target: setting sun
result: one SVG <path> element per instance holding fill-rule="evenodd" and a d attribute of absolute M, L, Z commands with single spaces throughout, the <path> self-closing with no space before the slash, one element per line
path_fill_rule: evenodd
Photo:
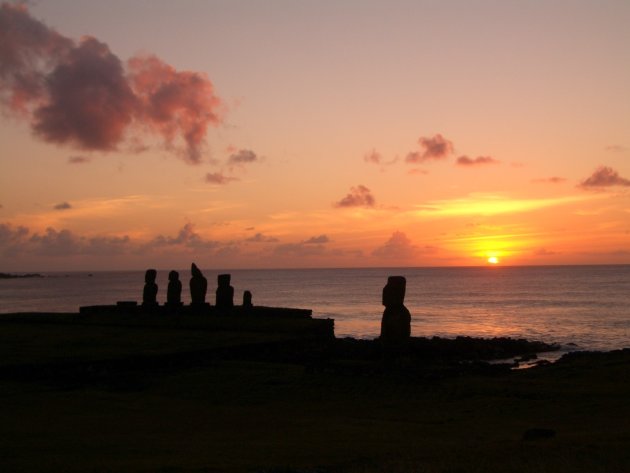
<path fill-rule="evenodd" d="M 495 265 L 499 263 L 499 259 L 497 257 L 493 256 L 489 257 L 488 256 L 487 262 L 490 264 Z"/>

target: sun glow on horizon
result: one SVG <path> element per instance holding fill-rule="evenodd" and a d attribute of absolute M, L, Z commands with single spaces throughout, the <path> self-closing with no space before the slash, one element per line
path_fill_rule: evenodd
<path fill-rule="evenodd" d="M 491 256 L 487 258 L 487 262 L 492 265 L 496 265 L 499 263 L 499 259 L 495 256 Z"/>

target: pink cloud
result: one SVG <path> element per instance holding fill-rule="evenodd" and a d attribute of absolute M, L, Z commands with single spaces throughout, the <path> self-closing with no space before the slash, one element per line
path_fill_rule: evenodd
<path fill-rule="evenodd" d="M 421 150 L 417 152 L 409 152 L 406 157 L 406 162 L 411 163 L 421 163 L 430 160 L 440 160 L 445 158 L 454 152 L 454 148 L 452 142 L 444 137 L 440 134 L 437 134 L 432 137 L 423 137 L 419 138 L 418 143 L 420 144 Z"/>
<path fill-rule="evenodd" d="M 256 153 L 250 150 L 242 149 L 237 152 L 232 153 L 228 159 L 228 164 L 233 165 L 242 165 L 255 162 L 260 159 L 256 154 Z"/>
<path fill-rule="evenodd" d="M 230 182 L 234 181 L 238 181 L 238 178 L 234 177 L 226 176 L 219 172 L 213 173 L 207 173 L 204 180 L 208 183 L 218 185 L 224 185 Z"/>
<path fill-rule="evenodd" d="M 370 190 L 366 187 L 362 185 L 358 185 L 357 187 L 352 187 L 350 192 L 342 199 L 334 204 L 335 207 L 375 207 L 375 199 Z"/>
<path fill-rule="evenodd" d="M 35 109 L 33 116 L 34 120 L 33 128 L 36 134 L 46 141 L 59 144 L 71 144 L 80 149 L 109 151 L 115 150 L 124 137 L 125 132 L 136 112 L 138 103 L 124 75 L 124 71 L 120 60 L 110 52 L 107 46 L 93 38 L 84 38 L 77 47 L 71 49 L 53 71 L 46 76 L 45 103 Z"/>
<path fill-rule="evenodd" d="M 205 74 L 186 71 L 178 71 L 155 56 L 135 56 L 128 61 L 131 83 L 141 104 L 139 115 L 140 121 L 152 131 L 162 136 L 167 146 L 171 148 L 177 136 L 182 138 L 186 146 L 184 158 L 189 164 L 198 164 L 201 160 L 201 150 L 208 127 L 217 125 L 221 122 L 219 110 L 222 104 L 219 98 L 214 95 L 213 85 Z"/>
<path fill-rule="evenodd" d="M 368 163 L 377 164 L 381 164 L 383 161 L 383 156 L 375 150 L 372 150 L 372 151 L 364 155 L 364 161 Z"/>
<path fill-rule="evenodd" d="M 154 56 L 136 56 L 125 63 L 109 50 L 108 46 L 92 37 L 86 36 L 78 42 L 63 36 L 32 17 L 24 5 L 3 4 L 0 8 L 0 99 L 5 109 L 29 121 L 36 135 L 45 141 L 85 150 L 114 151 L 123 143 L 139 141 L 135 133 L 140 130 L 157 135 L 168 149 L 181 155 L 187 163 L 196 164 L 201 161 L 205 137 L 209 126 L 218 126 L 221 121 L 222 101 L 214 94 L 213 85 L 205 74 L 185 71 L 178 71 Z"/>
<path fill-rule="evenodd" d="M 593 174 L 584 180 L 578 186 L 584 188 L 622 186 L 630 186 L 630 179 L 627 179 L 620 176 L 619 173 L 610 167 L 606 166 L 599 166 L 593 173 Z"/>
<path fill-rule="evenodd" d="M 489 156 L 479 156 L 475 158 L 471 158 L 465 155 L 461 155 L 463 156 L 458 157 L 456 161 L 457 165 L 466 167 L 470 167 L 482 165 L 495 164 L 499 163 L 499 161 Z"/>

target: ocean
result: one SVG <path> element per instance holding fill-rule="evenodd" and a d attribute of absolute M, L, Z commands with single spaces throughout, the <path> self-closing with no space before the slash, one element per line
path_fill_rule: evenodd
<path fill-rule="evenodd" d="M 314 318 L 334 318 L 336 337 L 374 338 L 378 336 L 382 314 L 381 293 L 389 275 L 400 275 L 408 278 L 405 303 L 412 315 L 412 336 L 454 337 L 459 335 L 481 337 L 508 336 L 561 344 L 563 350 L 609 350 L 630 347 L 630 265 L 604 265 L 600 266 L 457 267 L 421 268 L 234 270 L 228 271 L 202 270 L 208 281 L 208 301 L 213 303 L 217 275 L 226 271 L 232 275 L 231 283 L 235 290 L 235 304 L 241 304 L 243 290 L 252 291 L 254 305 L 291 307 L 312 309 Z M 84 305 L 112 304 L 120 300 L 141 300 L 145 271 L 119 272 L 67 272 L 43 273 L 45 278 L 0 279 L 0 313 L 21 312 L 74 312 Z M 158 302 L 165 302 L 168 271 L 158 271 Z M 191 271 L 181 270 L 180 277 L 184 286 L 182 301 L 187 302 L 191 299 L 186 287 Z"/>

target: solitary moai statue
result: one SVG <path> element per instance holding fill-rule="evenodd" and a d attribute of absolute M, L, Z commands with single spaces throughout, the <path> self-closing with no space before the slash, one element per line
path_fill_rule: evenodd
<path fill-rule="evenodd" d="M 253 307 L 252 300 L 252 294 L 249 290 L 245 290 L 243 294 L 243 302 L 242 304 L 243 308 L 251 308 Z"/>
<path fill-rule="evenodd" d="M 218 285 L 216 292 L 216 308 L 232 308 L 234 304 L 233 303 L 234 288 L 230 284 L 231 274 L 220 274 L 217 279 Z"/>
<path fill-rule="evenodd" d="M 167 291 L 167 306 L 181 306 L 182 304 L 181 299 L 182 285 L 179 279 L 179 273 L 173 270 L 169 272 L 168 278 L 169 280 Z"/>
<path fill-rule="evenodd" d="M 207 280 L 196 265 L 192 262 L 191 269 L 190 289 L 191 297 L 191 304 L 205 304 L 205 300 L 207 289 Z"/>
<path fill-rule="evenodd" d="M 157 274 L 156 269 L 148 269 L 145 273 L 145 283 L 143 291 L 143 299 L 142 306 L 156 306 L 157 304 L 156 296 L 157 296 L 158 287 L 155 282 Z"/>
<path fill-rule="evenodd" d="M 404 300 L 406 285 L 406 279 L 401 276 L 389 276 L 387 284 L 383 289 L 382 296 L 382 303 L 385 307 L 381 324 L 381 333 L 380 337 L 382 342 L 390 346 L 395 346 L 403 344 L 410 338 L 410 323 L 411 317 L 409 311 L 404 305 Z"/>

